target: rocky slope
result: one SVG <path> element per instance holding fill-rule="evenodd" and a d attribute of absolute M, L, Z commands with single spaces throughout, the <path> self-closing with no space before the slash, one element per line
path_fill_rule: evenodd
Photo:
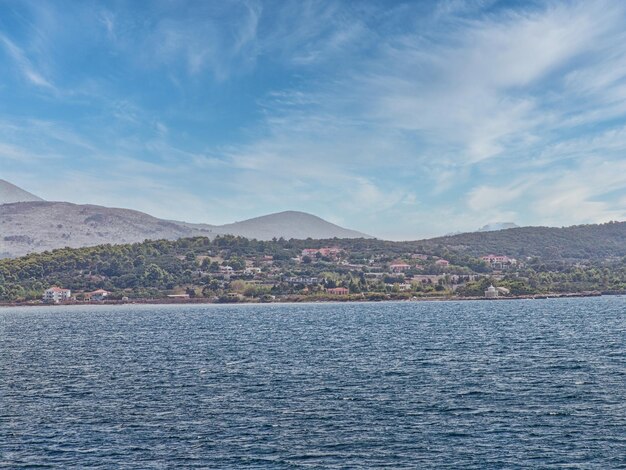
<path fill-rule="evenodd" d="M 39 252 L 68 246 L 74 248 L 110 243 L 115 244 L 139 242 L 148 239 L 174 239 L 199 235 L 212 236 L 210 229 L 198 230 L 179 224 L 158 219 L 141 212 L 124 209 L 118 209 L 89 205 L 79 205 L 62 202 L 38 202 L 24 202 L 0 205 L 0 257 L 13 257 L 32 252 Z"/>

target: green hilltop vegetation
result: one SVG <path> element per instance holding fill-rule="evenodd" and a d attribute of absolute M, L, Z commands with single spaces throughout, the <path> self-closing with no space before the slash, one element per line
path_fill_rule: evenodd
<path fill-rule="evenodd" d="M 544 260 L 601 260 L 626 256 L 626 222 L 610 222 L 605 224 L 581 225 L 562 228 L 546 227 L 522 227 L 490 232 L 476 232 L 436 238 L 423 242 L 427 247 L 443 246 L 474 256 L 480 256 L 486 253 L 505 253 L 509 256 L 520 258 L 527 257 L 538 257 Z"/>
<path fill-rule="evenodd" d="M 75 249 L 62 249 L 11 259 L 0 260 L 0 302 L 34 301 L 41 298 L 43 291 L 53 285 L 70 288 L 80 301 L 83 293 L 102 288 L 110 292 L 110 299 L 162 299 L 169 295 L 180 295 L 222 302 L 290 300 L 363 299 L 367 300 L 481 296 L 490 284 L 497 286 L 503 296 L 513 296 L 596 291 L 610 293 L 626 293 L 626 225 L 624 222 L 564 228 L 519 228 L 487 233 L 472 233 L 415 242 L 394 242 L 372 239 L 284 240 L 261 241 L 232 236 L 187 238 L 174 241 L 161 240 L 121 245 L 104 245 Z M 495 265 L 480 258 L 489 254 L 503 255 L 517 260 Z M 332 246 L 332 252 L 302 252 Z"/>

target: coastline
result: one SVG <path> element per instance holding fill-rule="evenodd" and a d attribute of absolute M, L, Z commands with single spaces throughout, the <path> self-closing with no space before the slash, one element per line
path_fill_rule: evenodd
<path fill-rule="evenodd" d="M 595 292 L 555 293 L 499 297 L 495 298 L 447 296 L 436 297 L 392 298 L 393 297 L 373 300 L 358 296 L 346 296 L 326 297 L 321 299 L 301 298 L 293 296 L 273 300 L 269 302 L 256 299 L 246 299 L 233 302 L 221 302 L 206 298 L 172 299 L 160 299 L 108 300 L 87 302 L 81 301 L 73 301 L 57 303 L 46 303 L 42 301 L 7 302 L 0 303 L 0 308 L 27 307 L 39 307 L 43 306 L 56 307 L 70 306 L 125 305 L 243 305 L 302 304 L 337 303 L 364 303 L 415 302 L 484 301 L 531 300 L 544 300 L 558 298 L 572 298 L 595 297 L 614 295 L 626 295 L 622 293 Z"/>

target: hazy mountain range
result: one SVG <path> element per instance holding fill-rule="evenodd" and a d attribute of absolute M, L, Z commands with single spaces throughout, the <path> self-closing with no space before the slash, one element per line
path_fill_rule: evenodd
<path fill-rule="evenodd" d="M 313 215 L 295 211 L 280 212 L 224 225 L 197 224 L 160 219 L 139 211 L 90 205 L 82 205 L 65 202 L 48 202 L 4 180 L 0 180 L 0 257 L 13 257 L 65 247 L 75 248 L 105 244 L 117 244 L 141 242 L 147 239 L 174 239 L 198 236 L 214 237 L 229 234 L 262 240 L 277 238 L 294 239 L 373 238 L 365 234 L 338 226 Z M 626 223 L 578 226 L 565 228 L 533 227 L 518 227 L 512 223 L 488 224 L 474 232 L 451 235 L 415 243 L 442 245 L 477 256 L 489 252 L 520 256 L 536 256 L 552 258 L 585 258 L 589 256 L 624 256 L 626 243 Z"/>
<path fill-rule="evenodd" d="M 218 235 L 230 234 L 262 240 L 277 238 L 372 238 L 365 234 L 344 228 L 307 213 L 292 211 L 277 213 L 225 225 L 194 224 L 160 219 L 139 211 L 90 205 L 82 205 L 65 202 L 48 202 L 4 180 L 0 180 L 0 257 L 11 257 L 65 247 L 83 247 L 109 243 L 114 244 L 140 242 L 147 239 L 175 239 L 184 237 L 205 236 L 212 238 Z"/>

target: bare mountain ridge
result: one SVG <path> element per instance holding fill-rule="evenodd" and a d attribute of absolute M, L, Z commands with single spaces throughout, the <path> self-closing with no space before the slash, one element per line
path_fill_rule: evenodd
<path fill-rule="evenodd" d="M 368 236 L 330 223 L 318 217 L 302 212 L 288 211 L 221 226 L 189 223 L 159 219 L 139 211 L 90 205 L 81 205 L 63 202 L 29 201 L 0 204 L 0 257 L 13 257 L 65 247 L 75 248 L 103 244 L 118 244 L 139 242 L 149 239 L 167 239 L 172 240 L 185 237 L 204 236 L 211 238 L 216 236 L 229 234 L 264 240 L 275 238 L 359 238 Z"/>
<path fill-rule="evenodd" d="M 197 235 L 193 229 L 182 226 L 175 223 L 161 220 L 141 212 L 125 209 L 113 209 L 99 206 L 74 204 L 62 202 L 23 202 L 0 205 L 0 257 L 11 257 L 65 247 L 75 248 L 109 243 L 116 244 L 139 242 L 148 239 L 173 239 Z"/>
<path fill-rule="evenodd" d="M 242 221 L 215 227 L 216 230 L 222 233 L 233 233 L 248 238 L 267 240 L 274 238 L 277 233 L 284 234 L 283 238 L 305 239 L 310 238 L 316 239 L 333 238 L 372 238 L 359 232 L 341 227 L 311 214 L 297 211 L 286 211 L 278 213 L 262 216 Z M 327 234 L 332 234 L 331 238 Z"/>

